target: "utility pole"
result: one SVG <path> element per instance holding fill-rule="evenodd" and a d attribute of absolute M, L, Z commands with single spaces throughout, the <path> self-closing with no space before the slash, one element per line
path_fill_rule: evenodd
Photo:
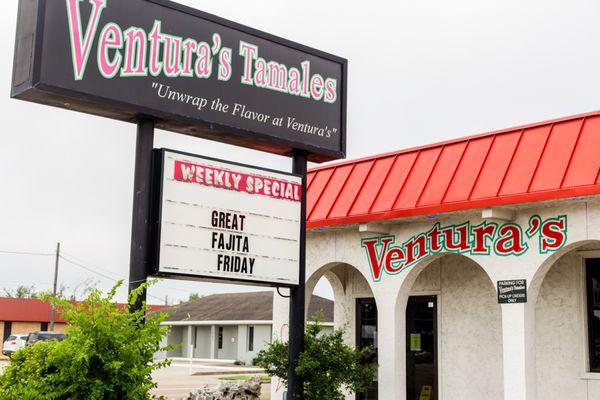
<path fill-rule="evenodd" d="M 54 272 L 53 291 L 54 298 L 57 294 L 58 273 L 60 253 L 60 242 L 57 242 L 55 258 L 55 268 Z M 56 311 L 54 306 L 52 304 L 51 308 L 50 323 L 50 331 L 54 331 L 55 319 L 55 315 Z"/>

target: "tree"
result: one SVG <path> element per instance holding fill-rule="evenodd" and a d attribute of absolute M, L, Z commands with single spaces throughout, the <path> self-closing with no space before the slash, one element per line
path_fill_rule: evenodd
<path fill-rule="evenodd" d="M 84 298 L 100 283 L 97 279 L 89 278 L 71 287 L 60 283 L 59 289 L 57 291 L 57 297 L 64 298 L 69 300 L 74 301 Z"/>
<path fill-rule="evenodd" d="M 332 333 L 325 333 L 318 320 L 307 325 L 305 333 L 305 350 L 300 356 L 296 371 L 304 380 L 304 395 L 306 400 L 344 400 L 344 390 L 354 393 L 364 392 L 371 383 L 376 369 L 376 365 L 363 363 L 365 358 L 370 352 L 369 348 L 358 350 L 345 344 L 343 340 L 345 329 L 337 329 Z M 266 349 L 259 353 L 255 363 L 264 369 L 269 375 L 278 377 L 287 384 L 288 354 L 288 344 L 276 340 Z"/>
<path fill-rule="evenodd" d="M 188 297 L 188 298 L 187 302 L 194 301 L 194 300 L 198 300 L 204 296 L 199 295 L 201 294 L 195 293 L 190 293 Z M 180 300 L 180 304 L 184 302 Z"/>
<path fill-rule="evenodd" d="M 98 281 L 93 279 L 88 279 L 76 285 L 72 288 L 62 283 L 58 286 L 57 290 L 56 297 L 63 298 L 74 301 L 84 297 L 91 292 L 94 287 L 98 284 Z M 15 289 L 5 288 L 2 289 L 5 297 L 14 298 L 32 298 L 34 299 L 42 297 L 44 292 L 38 291 L 34 285 L 29 286 L 23 285 L 18 285 Z"/>
<path fill-rule="evenodd" d="M 2 289 L 4 293 L 5 297 L 16 298 L 38 298 L 38 293 L 33 285 L 30 286 L 20 285 L 15 288 L 16 289 L 4 288 Z"/>
<path fill-rule="evenodd" d="M 16 352 L 0 378 L 0 400 L 16 399 L 33 400 L 89 399 L 94 400 L 140 400 L 151 399 L 150 390 L 156 386 L 151 377 L 152 371 L 168 365 L 168 361 L 157 363 L 152 362 L 155 352 L 169 350 L 161 346 L 162 339 L 168 334 L 168 328 L 160 325 L 166 317 L 165 313 L 147 313 L 146 305 L 140 310 L 131 312 L 129 307 L 122 307 L 113 300 L 121 281 L 104 296 L 99 290 L 93 289 L 83 303 L 72 303 L 65 299 L 43 296 L 50 301 L 68 321 L 66 339 L 60 342 L 54 341 L 39 342 Z M 129 306 L 134 305 L 145 285 L 130 294 L 128 301 Z"/>

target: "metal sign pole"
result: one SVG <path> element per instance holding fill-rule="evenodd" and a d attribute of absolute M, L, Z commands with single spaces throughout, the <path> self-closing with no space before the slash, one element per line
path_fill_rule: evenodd
<path fill-rule="evenodd" d="M 137 126 L 136 151 L 134 173 L 134 188 L 132 222 L 132 229 L 130 259 L 129 293 L 147 281 L 150 250 L 151 246 L 150 239 L 150 216 L 152 193 L 151 194 L 153 145 L 154 137 L 154 120 L 147 118 L 139 118 Z M 146 300 L 145 290 L 132 307 L 132 311 L 141 309 L 142 305 Z"/>
<path fill-rule="evenodd" d="M 304 350 L 305 312 L 305 286 L 306 264 L 306 188 L 307 156 L 305 152 L 301 151 L 294 151 L 293 158 L 293 173 L 298 174 L 302 176 L 302 189 L 300 223 L 300 241 L 299 264 L 299 286 L 291 288 L 289 320 L 289 338 L 288 371 L 288 391 L 287 400 L 304 400 L 303 382 L 302 378 L 297 374 L 295 370 L 297 366 L 299 356 Z"/>

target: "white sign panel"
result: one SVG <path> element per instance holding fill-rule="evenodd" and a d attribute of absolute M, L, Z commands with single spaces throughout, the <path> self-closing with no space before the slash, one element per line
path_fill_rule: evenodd
<path fill-rule="evenodd" d="M 301 177 L 202 157 L 163 151 L 162 166 L 162 188 L 158 272 L 162 275 L 180 275 L 213 279 L 226 279 L 251 283 L 286 286 L 298 284 L 301 188 Z"/>

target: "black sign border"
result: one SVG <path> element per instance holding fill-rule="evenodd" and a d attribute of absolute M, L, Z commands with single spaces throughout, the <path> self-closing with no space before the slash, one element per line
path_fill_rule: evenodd
<path fill-rule="evenodd" d="M 11 97 L 19 99 L 98 116 L 134 123 L 141 117 L 150 116 L 155 120 L 157 128 L 174 132 L 291 157 L 293 149 L 306 150 L 308 155 L 308 160 L 317 163 L 345 158 L 346 154 L 348 60 L 344 58 L 238 23 L 168 0 L 144 0 L 151 3 L 209 21 L 299 51 L 342 65 L 340 105 L 341 111 L 339 151 L 306 144 L 298 145 L 300 141 L 291 141 L 266 134 L 180 116 L 147 107 L 134 107 L 130 104 L 90 94 L 83 94 L 72 90 L 45 84 L 40 82 L 41 69 L 42 34 L 44 27 L 44 11 L 48 0 L 19 0 L 19 6 L 13 65 L 13 77 L 11 87 Z M 23 82 L 15 85 L 15 77 L 20 68 L 24 68 L 18 56 L 19 44 L 29 33 L 34 35 L 29 61 L 29 69 L 28 78 Z M 36 7 L 36 20 L 35 27 L 28 27 L 19 19 L 29 17 L 21 10 L 32 5 Z M 23 28 L 32 28 L 33 32 L 24 31 Z"/>
<path fill-rule="evenodd" d="M 502 280 L 497 280 L 497 298 L 498 304 L 523 304 L 528 302 L 528 294 L 527 279 L 506 279 Z M 524 300 L 520 300 L 512 302 L 500 300 L 500 287 L 501 283 L 507 282 L 511 282 L 512 281 L 523 281 L 525 286 L 525 296 Z"/>
<path fill-rule="evenodd" d="M 281 174 L 302 179 L 301 175 L 279 170 L 271 169 L 243 163 L 231 161 L 213 157 L 179 151 L 165 148 L 154 149 L 152 165 L 152 173 L 153 179 L 151 191 L 152 193 L 152 202 L 150 224 L 150 242 L 151 244 L 149 262 L 147 270 L 147 275 L 152 277 L 183 280 L 188 280 L 218 283 L 227 283 L 240 284 L 250 286 L 278 287 L 291 288 L 299 286 L 299 284 L 279 283 L 268 281 L 260 281 L 231 278 L 223 278 L 211 276 L 159 271 L 161 231 L 163 192 L 164 170 L 164 158 L 166 152 L 173 153 L 184 156 L 197 157 L 212 161 L 220 162 L 236 166 L 246 167 L 268 172 Z"/>

